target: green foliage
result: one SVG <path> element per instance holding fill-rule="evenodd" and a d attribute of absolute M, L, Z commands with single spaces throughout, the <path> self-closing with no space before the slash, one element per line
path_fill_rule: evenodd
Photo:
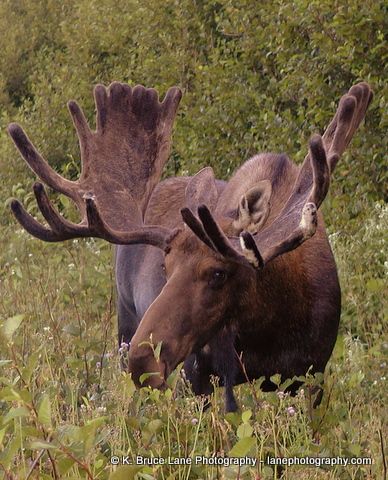
<path fill-rule="evenodd" d="M 384 424 L 387 355 L 385 279 L 387 274 L 386 247 L 388 212 L 385 204 L 387 129 L 386 6 L 382 1 L 283 0 L 255 2 L 251 0 L 192 1 L 84 0 L 5 0 L 0 3 L 0 29 L 3 41 L 0 62 L 0 249 L 0 478 L 91 478 L 95 479 L 204 478 L 240 478 L 363 479 L 382 478 L 384 466 L 382 452 L 387 434 Z M 185 91 L 175 128 L 173 151 L 165 175 L 193 173 L 210 164 L 220 178 L 228 178 L 235 168 L 257 151 L 285 151 L 298 162 L 303 159 L 309 134 L 323 129 L 333 115 L 339 98 L 353 83 L 365 79 L 376 92 L 365 122 L 336 169 L 324 212 L 344 294 L 340 336 L 325 375 L 325 397 L 319 409 L 312 410 L 308 391 L 320 380 L 307 375 L 305 389 L 294 399 L 282 393 L 288 385 L 275 377 L 279 392 L 264 394 L 259 391 L 260 382 L 235 388 L 241 412 L 224 415 L 221 391 L 216 388 L 211 409 L 204 410 L 203 399 L 193 397 L 175 371 L 165 392 L 135 388 L 131 378 L 120 371 L 113 330 L 115 319 L 110 245 L 94 240 L 66 242 L 62 245 L 48 245 L 33 239 L 17 227 L 9 212 L 9 198 L 17 195 L 34 215 L 37 209 L 31 190 L 32 177 L 4 130 L 10 121 L 19 121 L 50 164 L 70 178 L 76 178 L 79 171 L 77 139 L 64 103 L 72 97 L 81 103 L 89 121 L 93 122 L 92 86 L 99 82 L 109 84 L 114 79 L 153 86 L 163 94 L 171 85 L 178 85 Z M 135 460 L 137 455 L 169 458 L 214 455 L 252 456 L 263 461 L 254 468 L 222 468 L 200 465 L 112 465 L 110 459 L 114 455 Z M 265 463 L 267 456 L 372 456 L 373 466 L 335 467 L 275 467 Z M 68 218 L 77 218 L 69 199 L 58 194 L 55 201 Z"/>

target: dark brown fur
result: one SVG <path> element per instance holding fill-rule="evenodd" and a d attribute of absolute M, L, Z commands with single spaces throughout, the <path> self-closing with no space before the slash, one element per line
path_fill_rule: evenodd
<path fill-rule="evenodd" d="M 158 185 L 151 199 L 146 216 L 148 222 L 183 228 L 172 242 L 169 252 L 165 257 L 167 283 L 143 317 L 132 341 L 130 356 L 130 367 L 135 379 L 145 371 L 161 371 L 161 377 L 151 377 L 150 383 L 158 387 L 175 366 L 193 352 L 185 366 L 196 393 L 210 393 L 209 374 L 219 375 L 224 383 L 229 382 L 225 371 L 231 370 L 233 384 L 246 381 L 245 374 L 236 363 L 234 348 L 241 357 L 249 378 L 268 377 L 278 372 L 285 378 L 302 375 L 312 366 L 315 371 L 323 371 L 333 348 L 337 333 L 340 311 L 340 293 L 335 264 L 324 230 L 322 217 L 316 235 L 295 250 L 275 259 L 260 271 L 224 258 L 199 241 L 189 229 L 182 224 L 178 209 L 185 204 L 184 187 L 188 179 L 171 179 Z M 268 154 L 254 157 L 240 168 L 224 188 L 218 203 L 218 212 L 231 212 L 241 194 L 252 184 L 261 179 L 270 179 L 274 188 L 268 225 L 276 217 L 289 196 L 299 170 L 285 155 Z M 149 339 L 151 332 L 153 343 L 162 342 L 162 352 L 159 366 L 145 347 L 136 349 L 137 344 Z M 211 274 L 217 267 L 228 272 L 228 281 L 219 289 L 212 289 Z M 232 218 L 218 213 L 217 220 L 228 235 L 233 231 Z M 145 254 L 142 270 L 155 271 L 154 265 L 148 265 Z M 220 368 L 220 361 L 225 364 L 225 351 L 230 360 L 225 369 Z M 230 328 L 233 334 L 225 335 L 225 327 Z M 233 338 L 233 345 L 227 345 L 227 338 Z M 267 380 L 263 387 L 272 387 Z"/>

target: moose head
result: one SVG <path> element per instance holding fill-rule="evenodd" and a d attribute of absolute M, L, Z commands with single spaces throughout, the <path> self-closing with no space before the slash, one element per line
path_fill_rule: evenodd
<path fill-rule="evenodd" d="M 160 103 L 156 90 L 114 82 L 107 88 L 99 84 L 94 90 L 96 109 L 96 130 L 92 132 L 78 104 L 72 100 L 68 105 L 79 140 L 83 172 L 77 181 L 69 181 L 53 171 L 32 144 L 20 126 L 11 123 L 9 132 L 15 144 L 30 167 L 49 187 L 68 196 L 75 202 L 83 219 L 78 225 L 65 220 L 52 205 L 42 183 L 35 183 L 34 190 L 38 205 L 48 225 L 44 226 L 29 214 L 16 199 L 11 204 L 12 211 L 22 226 L 34 236 L 48 242 L 56 242 L 79 237 L 99 237 L 118 245 L 145 245 L 148 253 L 143 258 L 150 275 L 159 279 L 157 287 L 141 286 L 150 292 L 144 313 L 138 308 L 134 336 L 130 335 L 129 368 L 137 384 L 143 372 L 156 372 L 146 383 L 161 388 L 171 371 L 191 354 L 204 351 L 225 328 L 233 332 L 231 346 L 246 354 L 248 369 L 253 377 L 278 371 L 286 375 L 306 373 L 302 370 L 312 362 L 317 370 L 324 369 L 334 344 L 338 326 L 339 308 L 339 290 L 335 267 L 318 210 L 328 191 L 331 173 L 364 117 L 373 94 L 366 82 L 355 85 L 341 98 L 336 114 L 323 135 L 313 135 L 309 142 L 309 152 L 300 168 L 283 155 L 260 154 L 247 161 L 226 184 L 216 180 L 211 168 L 206 167 L 191 178 L 181 177 L 160 182 L 162 170 L 168 158 L 173 123 L 181 96 L 179 88 L 171 88 Z M 161 343 L 160 358 L 155 358 L 153 346 Z M 289 335 L 291 348 L 283 339 Z"/>

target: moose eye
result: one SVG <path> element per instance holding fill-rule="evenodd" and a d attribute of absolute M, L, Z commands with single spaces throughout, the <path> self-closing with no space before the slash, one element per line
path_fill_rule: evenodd
<path fill-rule="evenodd" d="M 222 286 L 225 282 L 226 281 L 228 276 L 226 271 L 221 269 L 215 269 L 211 274 L 209 281 L 209 285 L 214 288 L 218 288 Z"/>

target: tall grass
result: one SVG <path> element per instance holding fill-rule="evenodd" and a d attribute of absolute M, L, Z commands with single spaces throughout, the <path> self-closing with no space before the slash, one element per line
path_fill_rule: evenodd
<path fill-rule="evenodd" d="M 284 384 L 274 393 L 262 393 L 259 388 L 260 381 L 235 387 L 240 410 L 236 413 L 225 414 L 221 389 L 216 388 L 209 408 L 205 409 L 204 400 L 193 395 L 177 370 L 170 379 L 170 388 L 163 392 L 147 389 L 136 390 L 130 376 L 120 371 L 120 356 L 116 343 L 116 326 L 110 245 L 94 240 L 68 242 L 62 245 L 49 245 L 33 239 L 20 229 L 12 226 L 2 228 L 0 299 L 1 337 L 0 384 L 0 476 L 7 479 L 91 478 L 96 479 L 158 478 L 165 479 L 213 478 L 292 479 L 378 479 L 385 474 L 384 444 L 387 432 L 385 424 L 387 340 L 384 329 L 383 311 L 386 306 L 383 289 L 387 265 L 384 261 L 385 237 L 388 216 L 386 207 L 376 203 L 362 227 L 346 233 L 332 231 L 330 237 L 340 272 L 344 305 L 340 335 L 325 374 L 325 395 L 321 406 L 315 410 L 311 409 L 308 391 L 318 380 L 307 376 L 305 385 L 294 398 L 283 394 Z M 136 465 L 136 456 L 171 459 L 228 455 L 258 459 L 257 466 L 173 465 Z M 366 466 L 275 466 L 268 463 L 268 457 L 307 457 L 371 457 L 374 463 Z M 111 465 L 112 455 L 133 461 L 132 465 Z"/>

